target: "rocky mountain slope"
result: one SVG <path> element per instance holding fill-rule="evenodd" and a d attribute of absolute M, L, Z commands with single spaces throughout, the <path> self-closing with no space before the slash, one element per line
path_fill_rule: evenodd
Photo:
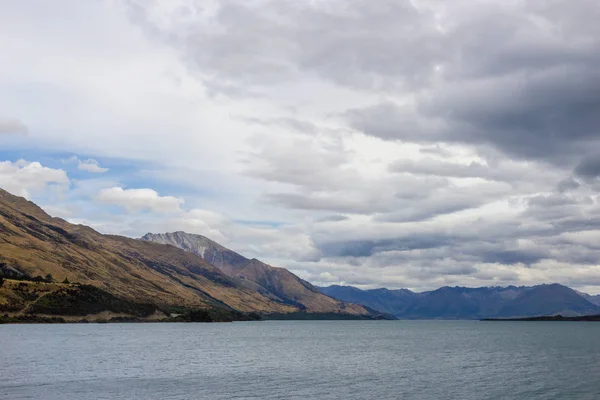
<path fill-rule="evenodd" d="M 250 281 L 237 277 L 229 276 L 197 255 L 183 251 L 178 248 L 157 243 L 110 235 L 103 235 L 86 226 L 71 224 L 61 219 L 51 217 L 33 203 L 0 189 L 0 274 L 6 277 L 39 276 L 51 275 L 57 281 L 62 282 L 66 277 L 68 281 L 93 286 L 121 299 L 164 306 L 169 305 L 203 308 L 220 308 L 245 312 L 274 313 L 291 313 L 301 311 L 301 307 L 284 301 Z M 363 306 L 347 305 L 339 301 L 331 299 L 333 303 L 341 305 L 335 311 L 356 315 L 366 316 L 371 314 Z M 8 301 L 0 297 L 0 306 Z"/>
<path fill-rule="evenodd" d="M 553 315 L 574 316 L 600 314 L 600 306 L 594 304 L 577 292 L 565 286 L 556 284 L 527 287 L 485 287 L 481 288 L 445 287 L 430 292 L 416 293 L 405 289 L 395 290 L 382 289 L 364 290 L 347 286 L 334 286 L 319 288 L 322 292 L 341 300 L 355 302 L 393 315 L 402 319 L 471 319 L 549 316 Z"/>
<path fill-rule="evenodd" d="M 359 306 L 338 300 L 321 293 L 317 288 L 308 282 L 301 279 L 286 269 L 274 267 L 255 259 L 248 259 L 237 253 L 203 236 L 181 232 L 158 234 L 148 233 L 140 239 L 144 241 L 171 245 L 202 257 L 207 262 L 216 266 L 229 276 L 233 278 L 241 278 L 247 281 L 253 282 L 285 303 L 305 311 L 323 313 L 343 313 L 358 314 L 368 312 L 367 310 L 358 308 Z"/>

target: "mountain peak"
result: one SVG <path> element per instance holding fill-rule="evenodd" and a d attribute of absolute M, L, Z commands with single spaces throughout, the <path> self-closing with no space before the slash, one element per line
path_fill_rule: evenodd
<path fill-rule="evenodd" d="M 330 297 L 322 293 L 310 283 L 300 278 L 284 268 L 273 267 L 255 258 L 249 259 L 201 235 L 190 234 L 183 232 L 175 232 L 162 234 L 146 234 L 141 240 L 152 241 L 172 245 L 184 250 L 198 255 L 211 264 L 217 267 L 226 274 L 235 278 L 241 278 L 247 281 L 253 282 L 268 292 L 274 295 L 283 303 L 295 306 L 305 311 L 314 312 L 354 313 L 367 312 L 363 307 L 352 304 L 348 304 Z"/>

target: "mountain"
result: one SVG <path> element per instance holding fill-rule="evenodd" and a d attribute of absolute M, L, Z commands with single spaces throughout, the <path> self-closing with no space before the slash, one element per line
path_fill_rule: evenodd
<path fill-rule="evenodd" d="M 108 297 L 113 296 L 126 302 L 147 303 L 164 308 L 173 306 L 206 309 L 219 309 L 240 312 L 277 313 L 284 314 L 302 311 L 301 307 L 283 301 L 258 285 L 243 278 L 230 276 L 198 256 L 175 247 L 152 242 L 111 235 L 103 235 L 86 226 L 71 224 L 61 219 L 51 217 L 35 204 L 0 189 L 0 276 L 25 280 L 30 277 L 50 275 L 50 282 L 67 280 L 80 286 L 56 287 L 54 292 L 64 297 L 54 300 L 53 304 L 75 300 L 65 300 L 69 295 L 71 299 Z M 14 282 L 3 288 L 11 291 L 0 292 L 0 311 L 20 312 L 14 306 L 19 304 L 33 310 L 35 302 L 48 300 L 50 293 L 46 293 L 32 304 L 30 300 L 41 293 L 39 286 L 47 285 L 37 279 L 38 288 L 28 288 Z M 371 314 L 362 306 L 350 305 L 331 299 L 330 302 L 340 305 L 335 311 L 365 317 Z M 81 285 L 97 288 L 101 293 L 73 295 Z"/>
<path fill-rule="evenodd" d="M 400 319 L 473 319 L 547 316 L 552 315 L 574 316 L 600 314 L 600 306 L 594 304 L 577 292 L 565 286 L 556 284 L 527 287 L 515 287 L 517 286 L 472 288 L 458 287 L 444 287 L 430 292 L 416 293 L 405 289 L 395 290 L 382 289 L 364 290 L 347 286 L 334 286 L 319 288 L 322 292 L 341 300 L 358 303 L 380 311 L 389 313 Z"/>
<path fill-rule="evenodd" d="M 503 317 L 544 316 L 558 315 L 567 316 L 574 316 L 600 314 L 600 307 L 590 302 L 573 290 L 565 286 L 557 284 L 535 286 L 524 291 L 500 310 L 498 316 Z"/>
<path fill-rule="evenodd" d="M 202 257 L 204 261 L 216 266 L 230 277 L 252 282 L 284 303 L 304 311 L 316 313 L 339 313 L 362 314 L 369 311 L 360 306 L 335 299 L 323 293 L 317 288 L 308 282 L 303 280 L 284 268 L 273 267 L 256 259 L 248 259 L 237 253 L 203 236 L 181 232 L 157 234 L 148 233 L 140 239 L 144 241 L 170 245 Z"/>
<path fill-rule="evenodd" d="M 86 226 L 71 224 L 61 219 L 51 217 L 35 204 L 0 189 L 0 313 L 6 313 L 9 318 L 24 318 L 65 316 L 71 318 L 129 318 L 162 319 L 185 312 L 194 320 L 219 320 L 245 317 L 253 312 L 274 317 L 283 316 L 287 318 L 334 317 L 379 318 L 382 312 L 409 319 L 465 319 L 531 317 L 549 315 L 573 316 L 599 314 L 598 297 L 582 294 L 558 284 L 527 287 L 483 288 L 445 287 L 429 292 L 415 293 L 405 289 L 397 290 L 377 289 L 364 291 L 356 288 L 335 286 L 319 289 L 285 269 L 271 266 L 255 259 L 248 259 L 205 237 L 178 232 L 160 235 L 148 234 L 141 240 L 111 235 L 103 235 Z"/>
<path fill-rule="evenodd" d="M 406 289 L 390 290 L 385 288 L 369 290 L 362 290 L 351 286 L 347 286 L 331 285 L 333 286 L 319 288 L 322 292 L 332 297 L 343 301 L 361 304 L 376 310 L 394 315 L 399 315 L 403 314 L 404 310 L 416 302 L 421 295 Z"/>
<path fill-rule="evenodd" d="M 577 293 L 593 304 L 600 306 L 600 295 L 590 295 L 586 293 L 583 293 L 578 291 Z"/>

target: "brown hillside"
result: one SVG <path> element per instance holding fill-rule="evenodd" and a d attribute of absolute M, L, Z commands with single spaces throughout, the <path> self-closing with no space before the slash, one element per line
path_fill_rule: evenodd
<path fill-rule="evenodd" d="M 294 312 L 299 308 L 284 304 L 268 294 L 259 292 L 240 279 L 229 277 L 197 256 L 174 247 L 117 236 L 103 235 L 86 226 L 74 225 L 58 218 L 52 218 L 33 203 L 0 189 L 0 267 L 5 271 L 15 271 L 33 276 L 51 274 L 60 281 L 66 277 L 72 282 L 94 285 L 120 297 L 159 304 L 171 304 L 198 307 L 225 306 L 242 311 L 277 312 Z"/>
<path fill-rule="evenodd" d="M 172 245 L 203 257 L 205 261 L 217 266 L 225 273 L 234 278 L 241 278 L 255 283 L 285 303 L 295 306 L 305 311 L 319 313 L 343 313 L 361 315 L 371 314 L 363 306 L 344 302 L 325 295 L 308 282 L 303 280 L 286 269 L 271 266 L 255 259 L 250 260 L 235 252 L 203 236 L 179 232 L 161 234 L 146 234 L 142 240 Z"/>

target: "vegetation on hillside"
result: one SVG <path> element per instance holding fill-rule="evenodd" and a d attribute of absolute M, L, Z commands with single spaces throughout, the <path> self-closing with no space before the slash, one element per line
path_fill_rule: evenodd
<path fill-rule="evenodd" d="M 144 303 L 138 303 L 116 297 L 109 293 L 91 285 L 79 285 L 73 286 L 62 287 L 55 291 L 47 294 L 43 296 L 37 301 L 27 308 L 26 313 L 32 314 L 64 315 L 83 316 L 108 311 L 116 313 L 121 313 L 139 317 L 146 317 L 155 312 L 157 308 L 155 305 Z"/>
<path fill-rule="evenodd" d="M 297 308 L 275 300 L 270 296 L 224 274 L 218 269 L 197 256 L 172 247 L 113 235 L 103 235 L 88 227 L 71 224 L 63 220 L 51 217 L 33 203 L 0 189 L 0 269 L 4 278 L 41 282 L 78 282 L 99 288 L 119 298 L 131 301 L 160 305 L 169 304 L 201 309 L 214 308 L 236 309 L 242 312 L 293 312 Z"/>

